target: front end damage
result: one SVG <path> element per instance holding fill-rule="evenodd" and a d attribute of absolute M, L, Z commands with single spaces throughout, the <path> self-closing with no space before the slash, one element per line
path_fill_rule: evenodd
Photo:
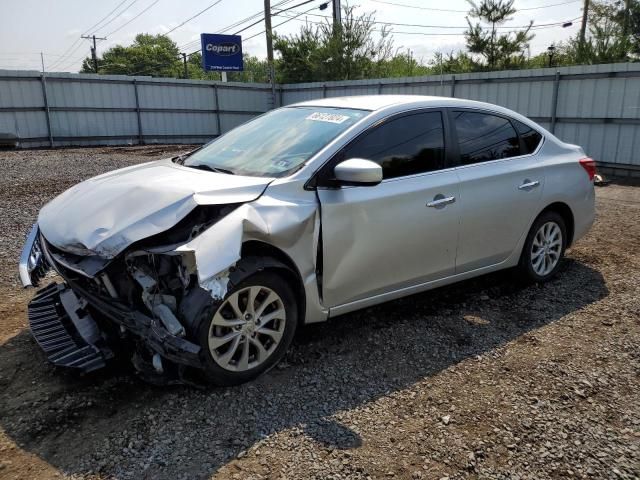
<path fill-rule="evenodd" d="M 319 230 L 316 204 L 293 205 L 284 216 L 281 202 L 263 197 L 257 201 L 243 204 L 200 206 L 168 230 L 132 243 L 116 255 L 110 256 L 106 253 L 83 255 L 53 245 L 36 224 L 27 239 L 20 264 L 20 274 L 24 286 L 37 286 L 49 270 L 53 270 L 64 280 L 40 290 L 29 304 L 29 320 L 33 336 L 53 364 L 87 372 L 103 367 L 110 358 L 128 356 L 143 379 L 156 383 L 190 382 L 194 377 L 189 374 L 204 368 L 198 336 L 203 313 L 217 306 L 232 287 L 251 273 L 270 266 L 262 259 L 254 262 L 249 270 L 241 260 L 242 243 L 248 239 L 284 240 L 298 249 L 299 243 L 312 244 L 307 240 Z M 309 261 L 305 272 L 309 283 L 316 281 L 312 277 L 315 266 Z"/>
<path fill-rule="evenodd" d="M 55 270 L 63 279 L 63 283 L 53 283 L 38 292 L 28 305 L 29 324 L 34 337 L 49 359 L 55 365 L 89 372 L 104 367 L 113 354 L 130 355 L 134 365 L 147 379 L 153 381 L 182 379 L 187 367 L 201 368 L 200 348 L 192 339 L 195 335 L 194 319 L 189 314 L 193 312 L 181 310 L 184 302 L 195 296 L 214 303 L 214 298 L 199 286 L 192 255 L 151 253 L 138 250 L 106 260 L 94 257 L 81 257 L 62 251 L 51 245 L 39 231 L 24 247 L 31 253 L 31 263 L 21 263 L 21 270 L 28 273 L 22 283 L 35 286 L 49 269 Z"/>

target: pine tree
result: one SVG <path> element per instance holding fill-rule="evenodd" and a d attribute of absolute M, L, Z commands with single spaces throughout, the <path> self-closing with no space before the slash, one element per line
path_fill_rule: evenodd
<path fill-rule="evenodd" d="M 472 53 L 478 54 L 485 58 L 488 68 L 492 70 L 498 68 L 509 68 L 515 61 L 519 62 L 520 55 L 534 35 L 529 33 L 533 22 L 530 22 L 527 28 L 516 32 L 498 33 L 497 27 L 512 19 L 516 10 L 513 6 L 515 0 L 481 0 L 478 5 L 471 0 L 468 0 L 472 8 L 469 12 L 469 17 L 480 20 L 474 26 L 467 17 L 469 29 L 465 33 L 467 49 Z M 484 28 L 481 23 L 488 24 L 489 28 Z"/>

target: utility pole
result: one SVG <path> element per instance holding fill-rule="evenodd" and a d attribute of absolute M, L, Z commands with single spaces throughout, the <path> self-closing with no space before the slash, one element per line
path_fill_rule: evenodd
<path fill-rule="evenodd" d="M 187 54 L 183 52 L 182 54 L 181 54 L 183 58 L 184 72 L 184 78 L 187 79 L 188 77 L 187 58 Z"/>
<path fill-rule="evenodd" d="M 342 21 L 341 16 L 341 9 L 340 0 L 332 0 L 333 12 L 333 23 L 334 29 L 339 26 L 341 26 Z"/>
<path fill-rule="evenodd" d="M 272 103 L 274 109 L 276 106 L 275 75 L 273 48 L 272 24 L 271 22 L 271 9 L 270 0 L 264 0 L 264 10 L 265 26 L 267 50 L 267 56 L 270 80 L 272 92 Z"/>
<path fill-rule="evenodd" d="M 45 68 L 44 57 L 43 52 L 40 52 L 41 60 L 42 70 L 43 76 L 45 73 Z"/>
<path fill-rule="evenodd" d="M 589 4 L 589 0 L 584 0 L 582 20 L 580 32 L 580 46 L 583 47 L 585 42 L 586 29 L 588 16 Z"/>
<path fill-rule="evenodd" d="M 624 20 L 623 23 L 623 35 L 626 41 L 629 33 L 630 15 L 630 4 L 631 0 L 625 0 Z"/>
<path fill-rule="evenodd" d="M 93 47 L 91 49 L 91 53 L 94 69 L 94 71 L 97 75 L 98 71 L 98 66 L 97 53 L 96 40 L 107 40 L 107 38 L 105 37 L 96 37 L 95 35 L 89 36 L 82 35 L 81 38 L 86 39 L 92 39 L 93 43 Z"/>

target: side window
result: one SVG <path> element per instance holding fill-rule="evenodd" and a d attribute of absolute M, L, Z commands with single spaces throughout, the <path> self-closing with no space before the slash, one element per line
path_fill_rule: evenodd
<path fill-rule="evenodd" d="M 464 165 L 517 156 L 521 154 L 518 136 L 510 122 L 504 118 L 489 114 L 467 111 L 455 111 L 453 113 L 460 151 L 460 162 Z"/>
<path fill-rule="evenodd" d="M 441 112 L 428 112 L 404 116 L 387 122 L 373 129 L 362 137 L 356 140 L 346 148 L 344 159 L 361 158 L 373 161 L 381 165 L 383 172 L 383 178 L 393 178 L 442 169 L 445 163 L 443 122 Z"/>
<path fill-rule="evenodd" d="M 524 146 L 524 150 L 521 154 L 529 154 L 535 151 L 542 139 L 542 135 L 538 132 L 530 127 L 521 122 L 514 120 L 512 121 L 522 140 Z"/>

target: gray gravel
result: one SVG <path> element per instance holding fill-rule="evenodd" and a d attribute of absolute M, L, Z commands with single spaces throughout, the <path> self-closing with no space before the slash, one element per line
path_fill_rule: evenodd
<path fill-rule="evenodd" d="M 334 478 L 492 478 L 503 479 L 582 478 L 640 478 L 640 268 L 640 188 L 613 185 L 598 191 L 598 221 L 591 233 L 570 251 L 559 277 L 545 286 L 519 286 L 507 272 L 493 275 L 397 301 L 303 329 L 297 337 L 289 355 L 279 367 L 253 383 L 227 389 L 153 388 L 139 381 L 127 371 L 116 368 L 80 379 L 49 367 L 24 329 L 25 294 L 12 294 L 0 308 L 6 324 L 0 327 L 0 478 L 51 478 L 56 472 L 71 478 Z M 2 195 L 2 292 L 15 292 L 14 262 L 26 228 L 42 203 L 77 180 L 116 167 L 167 155 L 143 149 L 97 149 L 0 153 L 5 185 L 16 186 Z"/>

